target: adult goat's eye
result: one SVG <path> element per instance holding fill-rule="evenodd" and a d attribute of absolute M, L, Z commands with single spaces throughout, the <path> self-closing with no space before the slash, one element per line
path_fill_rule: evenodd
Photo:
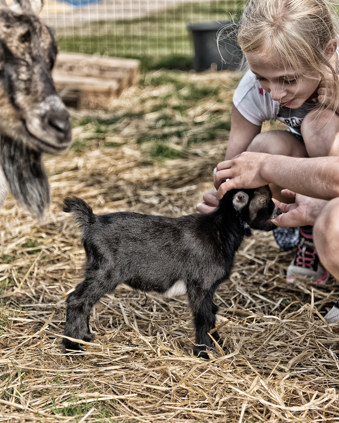
<path fill-rule="evenodd" d="M 19 42 L 23 44 L 28 43 L 30 42 L 31 38 L 31 34 L 29 30 L 27 30 L 27 31 L 20 35 L 19 40 Z"/>

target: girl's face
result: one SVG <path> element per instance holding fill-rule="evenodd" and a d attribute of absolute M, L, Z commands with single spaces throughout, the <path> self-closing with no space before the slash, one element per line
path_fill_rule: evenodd
<path fill-rule="evenodd" d="M 319 74 L 312 69 L 304 68 L 302 75 L 294 69 L 290 68 L 286 68 L 279 57 L 272 54 L 269 55 L 265 53 L 250 52 L 245 54 L 250 68 L 257 78 L 262 88 L 269 93 L 272 99 L 279 102 L 282 105 L 294 109 L 298 108 L 315 94 L 321 79 Z"/>

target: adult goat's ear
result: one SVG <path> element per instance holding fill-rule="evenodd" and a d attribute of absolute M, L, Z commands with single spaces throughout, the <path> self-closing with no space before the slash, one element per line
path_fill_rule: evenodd
<path fill-rule="evenodd" d="M 247 205 L 249 200 L 249 196 L 246 192 L 242 191 L 238 191 L 234 196 L 232 202 L 235 209 L 235 210 L 240 211 L 243 207 Z"/>
<path fill-rule="evenodd" d="M 40 13 L 43 6 L 43 0 L 32 0 L 30 1 L 32 10 L 34 14 L 38 16 Z"/>
<path fill-rule="evenodd" d="M 21 13 L 34 14 L 38 16 L 42 8 L 43 4 L 43 0 L 15 0 L 11 7 L 12 10 L 18 13 Z"/>

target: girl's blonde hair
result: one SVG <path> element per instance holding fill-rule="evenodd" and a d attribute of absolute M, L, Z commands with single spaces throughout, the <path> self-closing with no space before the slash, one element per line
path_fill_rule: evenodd
<path fill-rule="evenodd" d="M 302 76 L 305 65 L 318 72 L 324 80 L 328 81 L 328 72 L 332 73 L 336 94 L 332 106 L 336 107 L 338 103 L 339 82 L 337 72 L 323 54 L 330 39 L 338 39 L 339 28 L 338 17 L 335 9 L 329 0 L 249 0 L 243 13 L 238 34 L 238 42 L 244 53 L 253 52 L 271 52 L 279 56 L 286 68 L 293 69 Z"/>

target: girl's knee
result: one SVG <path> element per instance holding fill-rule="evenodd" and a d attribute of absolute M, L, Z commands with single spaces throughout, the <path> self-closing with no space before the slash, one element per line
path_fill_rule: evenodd
<path fill-rule="evenodd" d="M 254 152 L 262 152 L 270 154 L 278 154 L 299 157 L 305 157 L 307 154 L 304 145 L 300 142 L 296 136 L 287 131 L 279 130 L 270 131 L 262 132 L 255 137 L 254 137 L 247 150 Z"/>
<path fill-rule="evenodd" d="M 320 214 L 317 219 L 314 226 L 313 231 L 314 242 L 321 262 L 330 273 L 337 278 L 339 278 L 339 264 L 337 258 L 337 254 L 339 250 L 339 198 L 329 201 Z"/>
<path fill-rule="evenodd" d="M 310 157 L 316 157 L 332 155 L 339 155 L 339 138 L 338 134 L 339 130 L 339 116 L 330 110 L 321 110 L 317 109 L 307 114 L 307 115 L 304 119 L 301 127 L 301 131 L 305 144 L 307 152 Z"/>
<path fill-rule="evenodd" d="M 247 150 L 250 151 L 259 152 L 263 152 L 272 154 L 274 154 L 269 151 L 272 147 L 271 144 L 269 137 L 270 132 L 262 132 L 253 138 L 253 139 L 249 145 Z"/>

